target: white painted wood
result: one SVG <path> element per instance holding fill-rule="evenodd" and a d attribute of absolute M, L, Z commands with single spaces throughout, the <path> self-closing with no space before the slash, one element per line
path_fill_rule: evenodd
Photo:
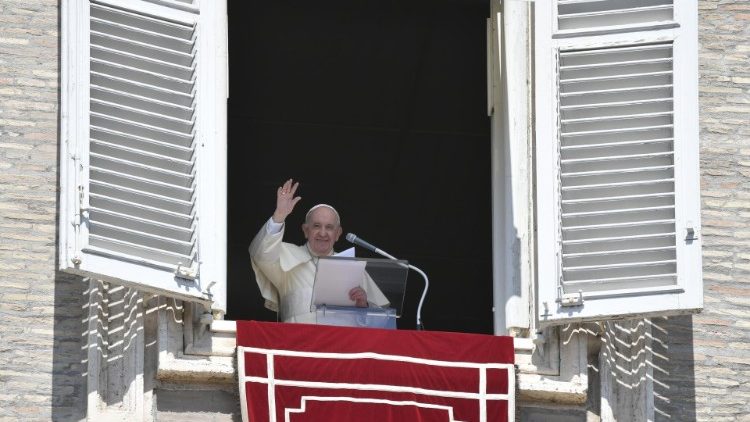
<path fill-rule="evenodd" d="M 228 72 L 227 17 L 226 0 L 210 2 L 211 7 L 207 7 L 208 1 L 202 4 L 200 23 L 203 29 L 202 36 L 199 40 L 199 48 L 203 53 L 199 58 L 198 84 L 202 90 L 203 99 L 198 105 L 198 149 L 200 156 L 198 163 L 198 173 L 199 195 L 198 212 L 202 220 L 209 223 L 198 226 L 199 249 L 202 255 L 201 277 L 209 290 L 213 303 L 212 308 L 221 314 L 226 312 L 227 215 L 226 211 L 227 197 L 227 124 Z"/>
<path fill-rule="evenodd" d="M 620 28 L 592 38 L 586 30 L 556 38 L 557 12 L 586 13 L 595 18 L 620 13 L 616 3 L 561 0 L 551 5 L 536 3 L 536 132 L 539 286 L 538 318 L 541 325 L 572 321 L 604 319 L 626 315 L 682 313 L 702 307 L 702 289 L 700 273 L 700 240 L 685 241 L 688 226 L 699 232 L 697 140 L 697 7 L 694 1 L 682 3 L 672 11 L 671 1 L 664 9 L 674 14 L 675 25 L 668 29 L 655 26 L 622 32 Z M 638 25 L 656 18 L 637 8 L 663 7 L 647 0 L 630 4 L 634 9 L 612 19 L 591 20 L 593 27 L 630 24 L 629 15 Z M 583 306 L 560 306 L 562 294 L 583 296 Z M 605 7 L 601 11 L 583 10 L 588 7 Z"/>
<path fill-rule="evenodd" d="M 531 202 L 531 163 L 530 142 L 531 136 L 530 91 L 531 87 L 530 58 L 530 5 L 523 2 L 492 2 L 492 34 L 488 42 L 492 48 L 490 64 L 494 68 L 492 72 L 492 101 L 493 229 L 493 259 L 495 326 L 495 334 L 528 331 L 530 326 L 533 263 L 531 242 L 533 206 Z"/>
<path fill-rule="evenodd" d="M 493 314 L 494 334 L 499 335 L 507 334 L 506 314 L 505 310 L 506 296 L 504 282 L 504 259 L 503 250 L 505 242 L 505 184 L 503 179 L 505 163 L 503 139 L 503 130 L 502 117 L 503 111 L 501 77 L 502 79 L 502 67 L 501 54 L 502 42 L 500 26 L 502 22 L 502 3 L 498 0 L 492 0 L 491 5 L 491 16 L 489 23 L 487 43 L 488 47 L 488 62 L 490 74 L 488 78 L 488 102 L 491 98 L 492 103 L 488 105 L 491 125 L 491 175 L 492 197 L 492 248 L 493 270 Z"/>
<path fill-rule="evenodd" d="M 197 3 L 108 0 L 75 0 L 63 3 L 62 70 L 60 261 L 61 270 L 183 299 L 214 303 L 221 314 L 226 308 L 225 266 L 226 140 L 226 2 L 208 2 L 198 15 Z M 201 230 L 201 211 L 211 223 Z"/>

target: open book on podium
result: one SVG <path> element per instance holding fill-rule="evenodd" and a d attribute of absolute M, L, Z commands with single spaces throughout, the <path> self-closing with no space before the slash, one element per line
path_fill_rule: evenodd
<path fill-rule="evenodd" d="M 318 260 L 312 296 L 311 311 L 316 312 L 316 324 L 357 327 L 386 328 L 396 329 L 396 319 L 401 316 L 408 273 L 408 261 L 399 260 L 336 257 L 322 257 Z M 349 292 L 357 287 L 364 289 L 368 299 L 368 307 L 356 307 L 354 301 L 349 298 Z"/>

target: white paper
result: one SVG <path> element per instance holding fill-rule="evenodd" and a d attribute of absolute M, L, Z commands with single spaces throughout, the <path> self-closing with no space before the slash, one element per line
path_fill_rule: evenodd
<path fill-rule="evenodd" d="M 350 248 L 338 253 L 337 253 L 332 256 L 339 257 L 345 257 L 354 258 L 355 256 L 355 249 L 354 247 L 350 247 Z"/>
<path fill-rule="evenodd" d="M 365 278 L 365 271 L 366 261 L 351 260 L 345 259 L 319 259 L 313 291 L 312 306 L 322 305 L 343 306 L 354 306 L 355 302 L 349 298 L 349 291 L 354 288 L 363 285 Z"/>

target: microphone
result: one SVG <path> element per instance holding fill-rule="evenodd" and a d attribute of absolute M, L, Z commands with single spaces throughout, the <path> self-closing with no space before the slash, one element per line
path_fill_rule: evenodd
<path fill-rule="evenodd" d="M 418 305 L 416 319 L 416 330 L 423 330 L 424 326 L 421 319 L 421 311 L 429 286 L 429 281 L 427 275 L 420 269 L 410 264 L 400 264 L 419 273 L 423 278 L 425 282 L 425 286 L 420 300 Z M 346 240 L 354 244 L 393 260 L 398 260 L 397 258 L 391 255 L 369 243 L 358 237 L 352 233 L 348 233 L 346 236 Z"/>
<path fill-rule="evenodd" d="M 378 249 L 373 245 L 360 238 L 353 233 L 348 233 L 346 236 L 346 240 L 356 245 L 377 253 Z"/>
<path fill-rule="evenodd" d="M 384 256 L 388 255 L 384 255 L 384 252 L 377 248 L 372 244 L 368 242 L 361 238 L 357 237 L 357 235 L 353 233 L 346 233 L 346 240 L 358 246 L 360 246 L 368 250 Z M 392 259 L 397 259 L 390 256 L 387 256 Z"/>

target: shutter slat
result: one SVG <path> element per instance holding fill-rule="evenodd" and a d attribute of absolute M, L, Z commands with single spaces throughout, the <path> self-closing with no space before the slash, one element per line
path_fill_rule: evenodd
<path fill-rule="evenodd" d="M 630 88 L 637 88 L 645 86 L 669 86 L 673 84 L 672 73 L 669 69 L 664 71 L 632 73 L 623 75 L 609 75 L 575 78 L 570 78 L 560 81 L 560 94 L 565 95 L 574 92 L 579 92 L 585 89 L 594 92 L 608 90 L 624 90 Z"/>
<path fill-rule="evenodd" d="M 585 224 L 598 225 L 633 222 L 633 223 L 657 220 L 674 219 L 674 206 L 667 207 L 655 207 L 651 209 L 640 210 L 635 208 L 630 210 L 625 210 L 621 212 L 598 212 L 585 215 L 566 216 L 562 217 L 563 225 L 579 226 Z"/>
<path fill-rule="evenodd" d="M 561 174 L 563 178 L 578 178 L 590 176 L 599 176 L 624 175 L 628 173 L 637 173 L 652 172 L 662 170 L 668 170 L 673 168 L 673 164 L 666 164 L 662 165 L 658 165 L 646 167 L 635 167 L 625 166 L 618 168 L 603 170 L 577 171 L 565 172 Z M 574 184 L 574 181 L 570 182 Z M 643 178 L 648 178 L 647 176 Z"/>
<path fill-rule="evenodd" d="M 623 55 L 636 53 L 640 55 L 644 52 L 640 50 L 634 52 L 627 50 L 620 50 L 620 54 L 617 56 L 618 60 L 614 61 L 608 61 L 608 59 L 614 56 L 603 50 L 600 54 L 579 54 L 573 53 L 561 54 L 561 65 L 559 71 L 566 73 L 566 78 L 571 75 L 575 75 L 576 71 L 587 70 L 591 70 L 597 72 L 609 72 L 620 77 L 629 73 L 624 70 L 629 69 L 645 69 L 657 64 L 660 68 L 664 67 L 664 71 L 668 71 L 671 66 L 672 58 L 668 56 L 664 57 L 648 58 L 640 58 L 636 60 L 629 60 Z"/>
<path fill-rule="evenodd" d="M 187 107 L 176 104 L 156 100 L 105 87 L 103 87 L 92 84 L 91 89 L 91 98 L 103 103 L 119 104 L 130 109 L 139 110 L 144 110 L 155 115 L 162 115 L 176 120 L 189 121 L 193 121 L 194 109 L 191 107 Z"/>
<path fill-rule="evenodd" d="M 628 75 L 669 71 L 672 67 L 672 59 L 660 59 L 654 60 L 614 63 L 603 67 L 595 66 L 577 66 L 566 69 L 561 67 L 561 72 L 565 72 L 563 80 L 577 80 L 585 78 L 603 78 L 608 77 L 612 78 L 617 77 L 621 78 Z"/>
<path fill-rule="evenodd" d="M 652 114 L 668 112 L 672 106 L 671 98 L 656 98 L 654 99 L 639 99 L 628 101 L 611 102 L 590 104 L 582 104 L 570 105 L 561 107 L 561 112 L 563 117 L 566 122 L 575 121 L 581 121 L 586 118 L 616 118 L 620 116 L 644 114 Z"/>
<path fill-rule="evenodd" d="M 645 208 L 655 209 L 661 206 L 671 206 L 674 202 L 674 195 L 660 194 L 654 195 L 637 195 L 621 197 L 620 199 L 612 199 L 600 200 L 589 202 L 563 202 L 562 207 L 562 211 L 564 216 L 576 215 L 587 212 L 603 212 L 607 211 L 612 212 L 617 209 L 623 209 L 636 203 Z"/>
<path fill-rule="evenodd" d="M 620 250 L 596 254 L 575 254 L 563 256 L 563 261 L 567 271 L 590 270 L 594 269 L 603 270 L 614 268 L 624 268 L 630 265 L 636 265 L 648 261 L 654 261 L 667 262 L 674 261 L 675 255 L 675 247 L 668 247 L 666 248 L 643 248 L 636 250 L 631 249 L 626 251 Z"/>
<path fill-rule="evenodd" d="M 99 100 L 92 98 L 91 103 L 91 112 L 107 116 L 114 116 L 119 119 L 149 127 L 186 134 L 190 134 L 193 129 L 194 121 L 175 118 L 161 114 L 154 113 L 148 110 L 138 109 Z"/>
<path fill-rule="evenodd" d="M 674 209 L 674 205 L 668 205 L 664 206 L 648 207 L 626 208 L 621 208 L 613 209 L 578 212 L 574 212 L 568 213 L 563 212 L 562 215 L 563 218 L 572 218 L 590 216 L 600 216 L 613 214 L 641 212 Z"/>
<path fill-rule="evenodd" d="M 127 81 L 130 83 L 137 83 L 151 87 L 157 87 L 162 91 L 173 91 L 185 95 L 192 95 L 194 84 L 194 80 L 186 80 L 133 67 L 112 62 L 92 58 L 91 63 L 91 72 Z"/>
<path fill-rule="evenodd" d="M 164 48 L 157 45 L 142 43 L 130 39 L 118 37 L 113 35 L 92 30 L 90 34 L 91 45 L 97 47 L 101 47 L 110 49 L 127 51 L 133 54 L 153 59 L 159 59 L 180 65 L 189 67 L 193 65 L 194 55 L 190 52 L 183 52 L 174 50 L 170 48 Z"/>
<path fill-rule="evenodd" d="M 655 234 L 650 237 L 644 235 L 625 237 L 606 238 L 602 240 L 594 241 L 583 241 L 576 243 L 571 243 L 566 245 L 569 250 L 565 253 L 578 253 L 597 252 L 604 253 L 617 250 L 641 248 L 665 248 L 674 245 L 675 239 L 673 235 L 663 234 Z"/>
<path fill-rule="evenodd" d="M 637 141 L 655 139 L 672 138 L 673 124 L 648 127 L 619 129 L 596 131 L 591 133 L 571 134 L 560 135 L 563 141 L 560 147 L 564 148 L 570 146 L 583 145 L 602 144 L 618 142 Z"/>
<path fill-rule="evenodd" d="M 605 128 L 601 128 L 596 130 L 591 130 L 576 132 L 568 131 L 561 133 L 561 138 L 571 138 L 571 137 L 588 139 L 586 138 L 591 137 L 595 139 L 606 139 L 607 135 L 620 136 L 630 133 L 637 133 L 652 130 L 669 129 L 671 134 L 672 124 L 658 124 L 656 125 L 649 125 L 622 127 L 618 127 L 609 129 Z"/>
<path fill-rule="evenodd" d="M 561 147 L 561 151 L 584 150 L 593 150 L 603 148 L 621 147 L 634 146 L 669 143 L 673 142 L 673 138 L 658 138 L 654 139 L 635 140 L 618 142 L 611 142 L 595 144 L 591 144 L 569 145 Z"/>
<path fill-rule="evenodd" d="M 590 198 L 568 199 L 564 199 L 560 202 L 564 205 L 571 205 L 594 204 L 604 202 L 627 200 L 632 200 L 641 201 L 655 198 L 674 197 L 674 192 L 669 191 L 667 192 L 663 192 L 646 194 L 611 196 L 601 196 Z"/>
<path fill-rule="evenodd" d="M 194 174 L 176 172 L 131 161 L 121 158 L 109 155 L 103 155 L 95 152 L 91 152 L 91 166 L 95 168 L 104 169 L 117 173 L 137 175 L 141 179 L 157 183 L 185 188 L 190 188 L 193 184 Z"/>
<path fill-rule="evenodd" d="M 124 214 L 133 216 L 144 219 L 179 227 L 191 227 L 193 224 L 194 216 L 190 214 L 184 214 L 150 206 L 141 202 L 132 202 L 122 199 L 110 197 L 96 193 L 91 193 L 90 198 L 90 207 L 105 210 L 116 210 Z"/>
<path fill-rule="evenodd" d="M 561 187 L 563 191 L 593 189 L 613 189 L 625 187 L 634 187 L 639 188 L 643 185 L 649 185 L 669 183 L 674 183 L 674 178 L 666 178 L 664 179 L 658 179 L 638 180 L 608 183 L 583 184 L 577 185 L 569 185 Z"/>
<path fill-rule="evenodd" d="M 127 22 L 128 24 L 154 33 L 158 33 L 177 38 L 186 39 L 194 39 L 194 27 L 176 23 L 116 8 L 98 4 L 92 4 L 90 11 L 92 17 L 112 22 L 123 23 Z"/>
<path fill-rule="evenodd" d="M 91 206 L 89 210 L 89 219 L 92 221 L 107 224 L 114 227 L 118 227 L 138 232 L 147 233 L 152 236 L 157 236 L 161 238 L 172 239 L 187 242 L 191 241 L 194 231 L 192 226 L 185 226 L 181 227 L 141 218 L 137 216 L 124 214 L 116 211 Z"/>
<path fill-rule="evenodd" d="M 194 188 L 173 185 L 159 181 L 140 177 L 122 173 L 104 168 L 100 168 L 92 165 L 90 168 L 92 182 L 99 181 L 123 188 L 128 188 L 140 192 L 153 194 L 185 201 L 193 201 Z"/>
<path fill-rule="evenodd" d="M 605 251 L 586 252 L 565 254 L 564 253 L 563 258 L 570 258 L 593 257 L 598 256 L 603 257 L 622 254 L 641 253 L 656 251 L 662 251 L 666 250 L 675 249 L 675 246 L 670 246 L 666 247 L 656 247 L 644 248 L 628 249 Z"/>
<path fill-rule="evenodd" d="M 121 226 L 111 225 L 100 221 L 90 220 L 89 223 L 92 233 L 103 238 L 110 238 L 136 245 L 141 245 L 154 249 L 172 252 L 178 254 L 189 256 L 192 252 L 193 242 L 189 241 L 186 242 L 171 238 L 156 235 L 151 233 L 132 230 Z"/>
<path fill-rule="evenodd" d="M 119 157 L 130 162 L 136 162 L 144 165 L 169 171 L 179 174 L 192 174 L 194 162 L 179 159 L 171 156 L 159 155 L 98 140 L 98 139 L 92 136 L 90 150 L 100 155 Z"/>
<path fill-rule="evenodd" d="M 194 138 L 193 134 L 187 134 L 174 131 L 169 131 L 156 127 L 139 124 L 138 123 L 110 116 L 91 112 L 91 122 L 92 126 L 100 127 L 113 132 L 119 132 L 141 138 L 150 139 L 174 145 L 180 147 L 192 148 Z"/>
<path fill-rule="evenodd" d="M 183 215 L 191 215 L 194 211 L 194 203 L 190 200 L 183 200 L 178 198 L 165 196 L 158 193 L 148 192 L 131 187 L 119 185 L 101 180 L 91 180 L 91 193 L 95 195 L 101 195 L 105 197 L 130 203 L 135 203 L 143 205 L 147 207 Z"/>
<path fill-rule="evenodd" d="M 671 123 L 673 112 L 669 111 L 653 113 L 628 114 L 624 115 L 608 115 L 604 116 L 596 115 L 596 111 L 590 109 L 585 117 L 571 118 L 567 118 L 561 119 L 561 123 L 574 132 L 580 128 L 586 128 L 588 129 L 600 127 L 610 128 L 614 123 L 623 122 L 632 122 L 641 126 L 644 121 L 647 122 L 654 119 Z M 604 104 L 593 104 L 589 106 L 598 105 L 602 111 L 611 104 L 606 103 Z"/>
<path fill-rule="evenodd" d="M 632 236 L 668 234 L 673 233 L 674 219 L 672 218 L 665 219 L 632 221 L 603 223 L 597 223 L 586 221 L 582 224 L 578 225 L 570 225 L 566 226 L 562 233 L 564 241 L 575 240 L 582 241 L 616 237 L 621 238 Z"/>
<path fill-rule="evenodd" d="M 147 48 L 153 48 L 186 54 L 191 58 L 194 45 L 194 40 L 177 37 L 132 26 L 127 24 L 104 20 L 92 16 L 90 26 L 92 33 L 110 38 L 138 44 Z M 121 50 L 129 50 L 127 49 L 118 49 Z"/>
<path fill-rule="evenodd" d="M 174 267 L 180 263 L 184 265 L 190 265 L 194 260 L 193 255 L 186 255 L 144 245 L 131 243 L 116 239 L 100 236 L 92 233 L 89 238 L 89 249 L 104 255 L 114 255 L 121 259 L 127 259 L 150 262 L 157 264 L 167 264 Z"/>
<path fill-rule="evenodd" d="M 584 290 L 588 293 L 583 296 L 590 298 L 598 297 L 597 292 L 601 292 L 605 295 L 610 296 L 627 295 L 629 294 L 668 291 L 673 288 L 677 276 L 675 272 L 662 274 L 601 278 L 573 281 L 569 282 L 571 290 Z"/>
<path fill-rule="evenodd" d="M 179 106 L 193 108 L 195 97 L 192 91 L 185 93 L 176 91 L 162 87 L 147 84 L 102 73 L 91 72 L 91 84 L 97 87 L 101 87 L 121 92 L 127 92 L 140 97 L 147 98 L 166 103 L 170 103 Z"/>
<path fill-rule="evenodd" d="M 677 261 L 673 259 L 668 259 L 664 260 L 645 260 L 641 261 L 610 264 L 591 265 L 583 266 L 570 266 L 566 267 L 566 271 L 571 272 L 587 272 L 593 270 L 621 269 L 630 267 L 655 266 L 663 266 L 666 264 L 673 264 Z"/>
<path fill-rule="evenodd" d="M 614 88 L 606 90 L 595 90 L 570 92 L 565 94 L 561 94 L 561 111 L 566 113 L 571 110 L 582 109 L 592 109 L 598 107 L 609 107 L 626 106 L 630 104 L 643 103 L 656 100 L 657 101 L 672 97 L 672 85 L 658 85 L 652 86 L 635 88 L 631 87 L 625 88 Z"/>
<path fill-rule="evenodd" d="M 663 156 L 673 156 L 673 149 L 671 143 L 641 143 L 639 144 L 628 144 L 620 145 L 616 144 L 605 148 L 584 148 L 561 151 L 561 163 L 581 164 L 589 161 L 594 162 L 604 160 L 610 160 L 627 159 L 627 157 L 633 157 L 633 159 Z M 613 159 L 607 157 L 621 157 L 623 158 Z"/>
<path fill-rule="evenodd" d="M 579 123 L 570 123 L 563 127 L 561 135 L 564 137 L 568 135 L 580 135 L 604 133 L 610 133 L 615 130 L 632 129 L 639 129 L 645 126 L 667 125 L 672 124 L 673 119 L 671 113 L 665 114 L 642 117 L 642 118 L 626 116 L 628 117 L 613 118 L 608 121 L 587 121 Z"/>
<path fill-rule="evenodd" d="M 674 18 L 674 8 L 672 0 L 631 0 L 626 2 L 619 0 L 578 1 L 571 2 L 562 0 L 557 2 L 558 13 L 557 18 L 558 30 L 562 32 L 573 31 L 577 33 L 587 30 L 611 27 L 615 29 L 622 27 L 635 27 L 646 24 L 661 22 L 672 22 Z"/>
<path fill-rule="evenodd" d="M 182 80 L 192 80 L 195 75 L 195 62 L 190 66 L 185 66 L 169 62 L 141 56 L 127 52 L 94 45 L 91 48 L 91 55 L 92 59 L 102 62 L 112 63 L 123 66 L 128 66 L 143 70 L 151 73 L 158 74 Z"/>
<path fill-rule="evenodd" d="M 91 132 L 90 137 L 94 140 L 100 141 L 160 157 L 169 157 L 175 160 L 186 162 L 194 162 L 193 149 L 145 138 L 141 138 L 133 135 L 108 130 L 102 127 L 91 126 Z"/>

